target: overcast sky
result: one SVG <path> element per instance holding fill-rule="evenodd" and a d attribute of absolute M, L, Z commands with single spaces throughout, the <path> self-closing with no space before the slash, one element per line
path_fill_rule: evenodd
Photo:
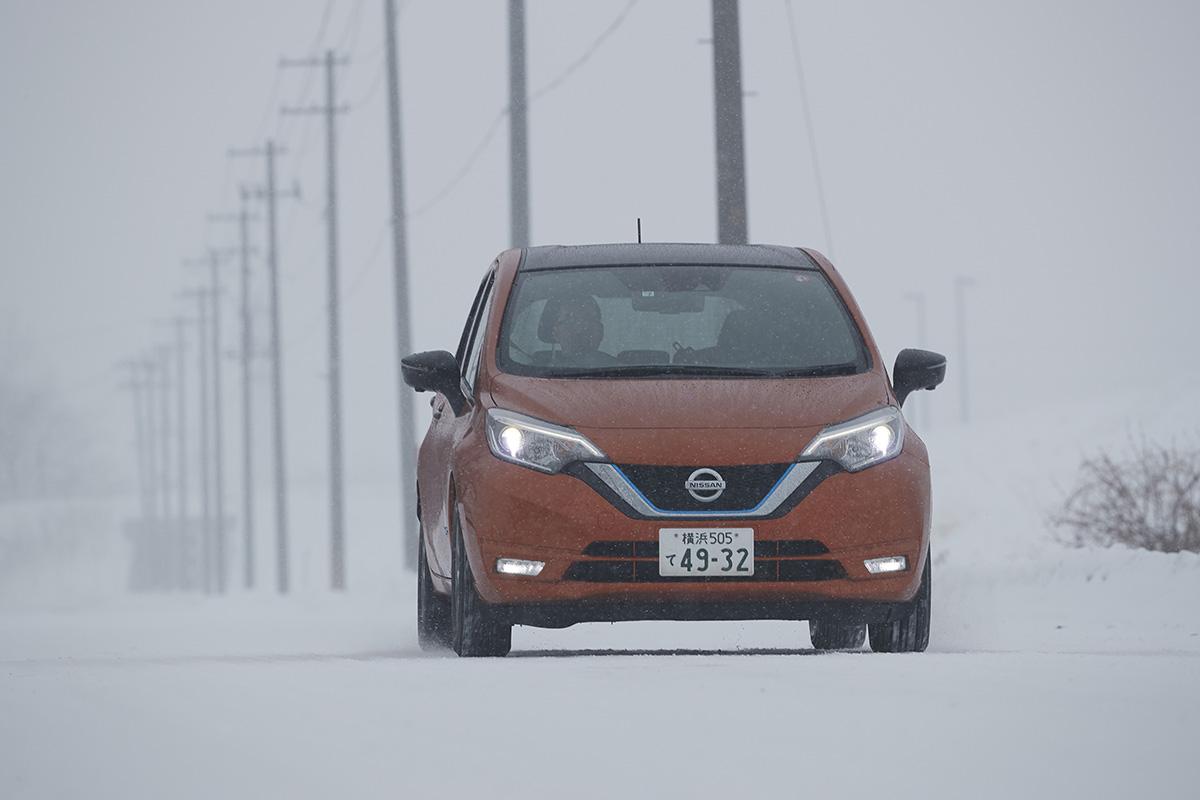
<path fill-rule="evenodd" d="M 928 346 L 951 356 L 951 380 L 931 398 L 932 425 L 952 423 L 958 407 L 952 284 L 958 274 L 977 281 L 968 294 L 970 374 L 977 415 L 985 419 L 1035 407 L 1064 408 L 1104 392 L 1156 394 L 1196 366 L 1200 185 L 1199 4 L 1188 2 L 794 2 L 833 234 L 827 243 L 820 221 L 784 2 L 742 0 L 750 233 L 752 240 L 832 249 L 887 357 L 917 342 L 910 292 L 925 292 L 930 306 Z M 299 181 L 304 200 L 281 205 L 284 320 L 292 469 L 297 481 L 320 491 L 325 473 L 323 147 L 320 120 L 279 117 L 280 104 L 319 101 L 319 75 L 275 68 L 278 59 L 334 47 L 352 59 L 338 77 L 349 112 L 339 120 L 348 464 L 353 482 L 389 485 L 395 481 L 395 382 L 387 221 L 389 208 L 380 0 L 213 0 L 205 2 L 6 0 L 0 6 L 0 95 L 4 99 L 0 176 L 3 267 L 0 273 L 0 331 L 90 417 L 108 462 L 131 473 L 129 402 L 118 390 L 112 364 L 166 338 L 157 321 L 183 310 L 176 292 L 201 278 L 180 260 L 233 241 L 233 229 L 205 222 L 206 213 L 234 210 L 238 184 L 261 180 L 260 162 L 226 160 L 225 150 L 276 136 L 290 153 L 280 164 L 281 181 Z M 531 107 L 532 228 L 535 244 L 630 240 L 640 215 L 647 240 L 712 241 L 715 231 L 710 10 L 707 0 L 640 0 L 589 60 Z M 453 177 L 507 104 L 506 2 L 409 0 L 400 20 L 409 209 L 423 208 Z M 477 278 L 507 242 L 507 133 L 501 127 L 465 178 L 441 202 L 410 221 L 415 348 L 453 348 Z M 562 73 L 629 7 L 627 0 L 528 0 L 530 89 L 535 91 Z M 266 309 L 261 264 L 256 264 L 255 307 Z M 229 428 L 235 423 L 230 371 Z"/>

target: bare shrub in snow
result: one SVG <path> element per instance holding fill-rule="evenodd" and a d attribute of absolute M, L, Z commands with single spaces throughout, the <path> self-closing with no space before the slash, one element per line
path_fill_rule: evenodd
<path fill-rule="evenodd" d="M 1079 486 L 1067 497 L 1062 510 L 1052 517 L 1052 521 L 1065 535 L 1066 541 L 1077 546 L 1096 544 L 1107 546 L 1117 544 L 1159 552 L 1200 551 L 1200 450 L 1143 442 L 1133 445 L 1127 457 L 1117 458 L 1106 452 L 1082 462 Z"/>

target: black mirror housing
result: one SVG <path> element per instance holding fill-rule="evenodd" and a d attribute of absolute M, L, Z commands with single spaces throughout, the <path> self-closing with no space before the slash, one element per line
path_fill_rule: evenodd
<path fill-rule="evenodd" d="M 417 392 L 431 391 L 442 394 L 446 397 L 456 415 L 460 415 L 466 406 L 466 400 L 461 390 L 460 368 L 454 355 L 446 351 L 428 351 L 409 355 L 403 358 L 401 364 L 403 381 Z"/>
<path fill-rule="evenodd" d="M 945 356 L 934 352 L 917 349 L 904 349 L 897 356 L 893 372 L 893 387 L 898 403 L 903 404 L 908 395 L 917 390 L 933 390 L 945 380 L 947 362 Z"/>

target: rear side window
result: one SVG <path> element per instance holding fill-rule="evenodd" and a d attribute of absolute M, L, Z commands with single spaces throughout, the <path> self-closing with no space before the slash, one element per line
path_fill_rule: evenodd
<path fill-rule="evenodd" d="M 751 267 L 650 265 L 532 271 L 519 275 L 505 315 L 496 355 L 502 371 L 542 377 L 695 374 L 759 374 L 766 376 L 848 374 L 864 371 L 868 365 L 862 337 L 837 293 L 819 270 Z"/>
<path fill-rule="evenodd" d="M 495 293 L 494 288 L 494 272 L 487 280 L 485 284 L 483 303 L 476 316 L 469 346 L 467 358 L 463 368 L 462 378 L 466 389 L 465 394 L 469 397 L 473 396 L 474 385 L 478 372 L 483 343 L 486 338 L 486 330 Z"/>

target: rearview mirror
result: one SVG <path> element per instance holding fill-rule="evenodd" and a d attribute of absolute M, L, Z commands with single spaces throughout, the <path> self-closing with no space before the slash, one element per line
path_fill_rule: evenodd
<path fill-rule="evenodd" d="M 932 390 L 944 381 L 946 370 L 946 357 L 934 352 L 916 349 L 904 349 L 898 354 L 893 371 L 893 388 L 898 402 L 902 405 L 909 394 L 917 390 Z"/>
<path fill-rule="evenodd" d="M 446 351 L 427 351 L 406 356 L 402 360 L 402 376 L 405 383 L 418 392 L 431 391 L 443 394 L 447 399 L 457 417 L 467 405 L 461 389 L 460 368 L 454 355 Z"/>

